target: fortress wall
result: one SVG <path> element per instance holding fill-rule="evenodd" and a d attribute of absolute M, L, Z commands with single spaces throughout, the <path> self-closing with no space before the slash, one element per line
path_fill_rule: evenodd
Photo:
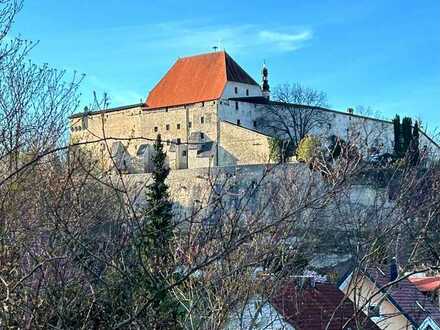
<path fill-rule="evenodd" d="M 195 132 L 203 132 L 205 135 L 205 141 L 217 141 L 217 113 L 218 101 L 216 100 L 203 102 L 188 106 L 188 122 L 191 122 L 191 128 L 189 128 L 188 133 Z"/>
<path fill-rule="evenodd" d="M 265 164 L 269 162 L 269 145 L 268 136 L 227 122 L 222 121 L 220 124 L 219 161 L 219 165 L 233 165 L 256 164 Z"/>
<path fill-rule="evenodd" d="M 299 202 L 308 189 L 308 185 L 313 177 L 315 189 L 317 183 L 321 182 L 314 172 L 311 172 L 305 164 L 295 163 L 297 164 L 273 165 L 246 165 L 209 168 L 189 169 L 177 171 L 171 171 L 167 180 L 171 198 L 175 204 L 175 213 L 179 215 L 189 215 L 194 209 L 203 208 L 208 212 L 211 208 L 206 206 L 219 195 L 223 197 L 222 203 L 226 209 L 235 210 L 235 202 L 258 186 L 258 190 L 252 194 L 252 198 L 246 210 L 252 214 L 258 214 L 261 210 L 264 217 L 278 216 L 279 208 L 277 203 L 288 203 L 289 209 Z M 350 223 L 352 215 L 360 208 L 364 210 L 374 205 L 382 205 L 384 212 L 393 207 L 393 203 L 389 201 L 387 191 L 383 189 L 375 189 L 370 186 L 357 184 L 339 196 L 342 200 L 346 208 L 336 207 L 330 204 L 325 209 L 320 211 L 321 218 L 316 219 L 323 223 L 345 222 Z M 123 177 L 127 185 L 131 189 L 130 194 L 138 207 L 145 206 L 144 189 L 151 181 L 151 174 L 130 174 Z M 297 185 L 297 196 L 292 196 L 292 185 Z"/>
<path fill-rule="evenodd" d="M 215 159 L 198 159 L 197 155 L 188 160 L 188 153 L 183 146 L 176 152 L 169 152 L 171 145 L 168 141 L 180 139 L 182 144 L 186 143 L 192 132 L 204 132 L 203 142 L 211 141 L 216 142 L 220 136 L 220 143 L 218 153 L 218 164 L 223 165 L 268 163 L 269 149 L 267 137 L 255 131 L 260 128 L 255 127 L 257 118 L 264 113 L 265 106 L 246 102 L 238 102 L 231 100 L 214 100 L 166 109 L 150 110 L 144 109 L 140 106 L 101 113 L 87 115 L 71 119 L 71 141 L 76 142 L 86 142 L 96 140 L 104 137 L 120 139 L 131 157 L 135 157 L 140 145 L 153 142 L 135 138 L 142 137 L 155 140 L 157 134 L 161 134 L 172 168 L 199 167 L 217 164 Z M 345 113 L 316 109 L 322 112 L 326 119 L 321 127 L 311 133 L 322 137 L 324 142 L 329 136 L 334 135 L 356 144 L 363 155 L 368 155 L 369 148 L 374 147 L 381 153 L 386 152 L 393 153 L 394 139 L 393 123 Z M 108 147 L 102 142 L 84 147 L 94 156 L 102 161 L 103 167 L 111 166 L 109 150 L 115 141 L 108 141 Z M 437 159 L 440 155 L 440 148 L 422 133 L 420 139 L 420 147 L 422 151 L 425 147 L 432 157 Z M 241 126 L 235 125 L 239 119 Z"/>
<path fill-rule="evenodd" d="M 207 168 L 187 169 L 176 171 L 171 171 L 167 179 L 172 200 L 176 203 L 185 208 L 189 208 L 198 203 L 205 205 L 208 202 L 212 189 L 223 189 L 227 190 L 232 186 L 238 189 L 245 189 L 254 183 L 259 181 L 265 174 L 268 168 L 272 168 L 271 173 L 266 179 L 274 184 L 280 177 L 281 173 L 285 173 L 297 168 L 305 167 L 301 164 L 294 164 L 296 165 L 281 166 L 277 168 L 268 167 L 264 165 L 252 165 L 230 166 Z M 133 174 L 125 175 L 124 179 L 128 183 L 127 186 L 132 187 L 132 196 L 140 196 L 141 201 L 143 197 L 143 193 L 138 193 L 151 181 L 151 174 Z M 228 181 L 228 186 L 223 184 Z"/>
<path fill-rule="evenodd" d="M 241 126 L 246 127 L 252 129 L 256 129 L 254 123 L 264 110 L 264 106 L 258 105 L 252 103 L 229 100 L 221 100 L 219 107 L 219 118 L 224 121 L 228 121 L 232 123 L 237 123 L 237 120 L 241 120 L 240 121 Z"/>
<path fill-rule="evenodd" d="M 171 146 L 170 141 L 179 139 L 185 145 L 191 132 L 200 131 L 204 132 L 206 140 L 217 141 L 217 101 L 208 102 L 202 102 L 191 105 L 175 107 L 167 109 L 147 110 L 140 107 L 135 107 L 117 111 L 87 115 L 81 118 L 71 118 L 70 123 L 72 128 L 71 137 L 71 142 L 87 142 L 105 138 L 113 138 L 107 142 L 110 150 L 115 140 L 120 139 L 131 157 L 136 156 L 137 150 L 141 144 L 152 144 L 159 133 L 165 145 L 166 152 Z M 111 165 L 109 152 L 103 142 L 84 146 L 97 158 L 103 159 L 106 166 Z M 182 157 L 182 153 L 169 152 L 168 155 L 175 158 Z M 170 164 L 176 164 L 176 159 L 170 159 Z"/>

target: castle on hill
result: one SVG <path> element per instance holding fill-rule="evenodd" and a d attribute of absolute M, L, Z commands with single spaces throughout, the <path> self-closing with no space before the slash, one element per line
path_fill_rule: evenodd
<path fill-rule="evenodd" d="M 153 144 L 159 133 L 164 143 L 169 165 L 173 169 L 201 168 L 205 167 L 256 164 L 263 164 L 271 161 L 270 140 L 279 134 L 270 123 L 278 112 L 288 110 L 291 116 L 301 111 L 320 116 L 319 124 L 311 127 L 308 133 L 318 136 L 325 140 L 332 136 L 349 141 L 356 140 L 365 155 L 372 150 L 383 152 L 393 152 L 393 126 L 392 122 L 356 115 L 353 111 L 341 112 L 323 108 L 277 102 L 270 100 L 270 94 L 267 67 L 263 68 L 261 86 L 223 50 L 179 59 L 150 92 L 145 103 L 131 105 L 91 112 L 78 113 L 70 116 L 71 142 L 84 144 L 92 155 L 102 161 L 103 166 L 107 168 L 116 167 L 129 173 L 148 172 L 152 169 Z M 439 148 L 426 135 L 422 134 L 421 143 L 426 149 Z M 281 121 L 281 125 L 287 127 L 283 134 L 290 135 L 289 128 Z"/>

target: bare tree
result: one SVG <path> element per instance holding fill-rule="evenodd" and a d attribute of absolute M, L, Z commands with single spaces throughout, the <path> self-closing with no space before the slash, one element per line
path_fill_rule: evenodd
<path fill-rule="evenodd" d="M 18 40 L 6 41 L 5 37 L 21 2 L 1 1 L 0 74 L 0 328 L 81 328 L 150 329 L 154 316 L 156 296 L 145 294 L 145 283 L 135 275 L 152 276 L 145 255 L 135 243 L 142 231 L 142 223 L 150 214 L 142 214 L 141 197 L 150 180 L 148 174 L 140 178 L 140 187 L 120 171 L 106 172 L 84 153 L 68 162 L 65 150 L 99 142 L 104 143 L 104 151 L 110 153 L 114 138 L 105 134 L 97 141 L 66 144 L 66 115 L 78 109 L 78 78 L 64 84 L 65 73 L 31 64 L 26 60 L 30 45 Z M 316 257 L 323 255 L 349 256 L 359 265 L 385 263 L 385 259 L 399 251 L 405 251 L 400 260 L 403 270 L 438 269 L 439 241 L 437 231 L 439 208 L 438 166 L 409 168 L 367 169 L 357 158 L 342 157 L 330 164 L 324 160 L 312 169 L 302 164 L 261 167 L 261 172 L 252 176 L 228 169 L 207 169 L 200 178 L 200 196 L 191 196 L 194 206 L 174 205 L 172 232 L 173 273 L 165 277 L 160 292 L 174 297 L 180 308 L 176 329 L 223 329 L 237 316 L 239 326 L 256 327 L 257 317 L 252 315 L 249 323 L 244 322 L 246 304 L 258 295 L 268 302 L 288 278 L 303 275 L 305 270 L 321 270 Z M 326 121 L 321 112 L 313 109 L 326 104 L 325 94 L 297 86 L 280 89 L 278 101 L 267 106 L 275 124 L 268 128 L 281 138 L 288 138 L 296 146 L 302 137 L 317 130 Z M 356 147 L 347 143 L 341 153 L 348 153 Z M 366 201 L 372 194 L 369 188 L 378 194 Z"/>
<path fill-rule="evenodd" d="M 325 93 L 314 89 L 305 87 L 298 83 L 293 85 L 287 84 L 279 86 L 274 90 L 273 95 L 275 102 L 271 102 L 264 107 L 264 112 L 258 120 L 259 126 L 266 130 L 272 135 L 276 136 L 281 139 L 289 141 L 291 148 L 296 149 L 302 139 L 307 135 L 317 133 L 327 122 L 327 117 L 325 113 L 315 108 L 327 106 L 327 97 Z"/>

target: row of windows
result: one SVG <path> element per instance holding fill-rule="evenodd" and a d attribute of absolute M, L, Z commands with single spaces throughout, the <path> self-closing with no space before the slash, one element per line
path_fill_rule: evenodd
<path fill-rule="evenodd" d="M 202 117 L 200 117 L 200 124 L 204 124 L 205 123 L 205 119 L 202 115 Z M 179 123 L 177 124 L 176 125 L 176 129 L 179 130 L 181 129 L 181 124 Z M 165 128 L 167 131 L 170 130 L 170 124 L 166 124 L 165 127 Z M 153 130 L 155 131 L 153 132 L 158 132 L 159 129 L 158 126 L 155 126 Z M 192 127 L 192 123 L 190 120 L 188 123 L 188 128 L 190 128 Z"/>
<path fill-rule="evenodd" d="M 254 129 L 257 128 L 257 121 L 254 120 L 252 123 Z M 242 120 L 238 119 L 237 118 L 236 123 L 237 126 L 241 126 L 241 121 Z"/>
<path fill-rule="evenodd" d="M 234 90 L 235 94 L 238 94 L 238 87 L 234 87 Z M 246 89 L 246 96 L 249 96 L 249 89 Z"/>

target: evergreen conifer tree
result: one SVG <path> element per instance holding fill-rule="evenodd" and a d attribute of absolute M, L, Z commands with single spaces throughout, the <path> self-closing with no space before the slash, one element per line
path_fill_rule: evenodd
<path fill-rule="evenodd" d="M 397 114 L 394 120 L 393 119 L 394 133 L 394 153 L 396 157 L 402 157 L 402 144 L 401 131 L 401 127 L 400 116 L 398 115 Z"/>
<path fill-rule="evenodd" d="M 412 119 L 408 117 L 404 117 L 402 121 L 402 156 L 403 156 L 408 152 L 411 142 L 413 138 L 412 123 Z"/>
<path fill-rule="evenodd" d="M 153 301 L 152 305 L 153 315 L 153 324 L 149 325 L 151 329 L 178 329 L 179 305 L 167 288 L 175 279 L 175 268 L 173 242 L 173 225 L 172 204 L 169 198 L 168 186 L 165 182 L 170 170 L 166 163 L 166 154 L 163 150 L 163 145 L 159 134 L 154 145 L 152 183 L 147 187 L 146 198 L 147 206 L 144 211 L 144 221 L 139 245 L 143 267 L 146 271 L 143 279 L 145 287 L 145 290 Z"/>
<path fill-rule="evenodd" d="M 419 162 L 420 156 L 419 144 L 420 132 L 419 124 L 417 121 L 414 126 L 412 134 L 412 138 L 410 146 L 410 163 L 412 166 L 416 166 Z"/>

